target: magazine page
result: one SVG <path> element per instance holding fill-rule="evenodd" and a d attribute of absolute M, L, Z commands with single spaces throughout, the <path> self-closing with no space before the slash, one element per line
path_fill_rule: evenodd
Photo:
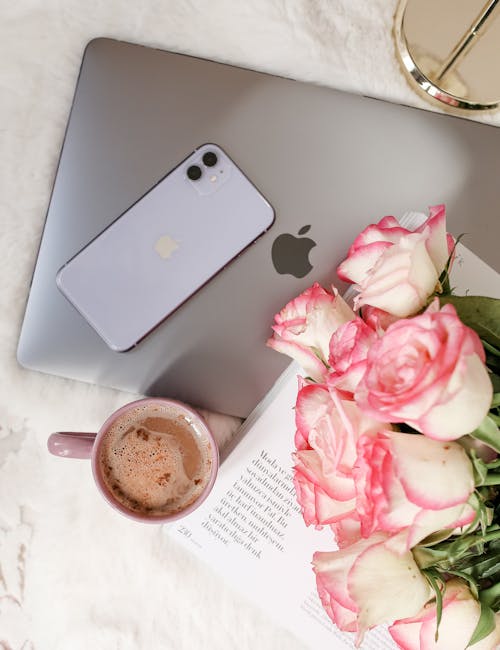
<path fill-rule="evenodd" d="M 293 407 L 296 399 L 298 366 L 292 363 L 262 402 L 245 422 L 228 448 L 223 451 L 223 462 L 213 491 L 201 507 L 184 520 L 174 523 L 169 529 L 182 543 L 203 558 L 230 583 L 261 607 L 274 619 L 311 647 L 352 648 L 354 637 L 337 630 L 323 610 L 316 589 L 311 563 L 314 551 L 335 550 L 336 546 L 330 529 L 317 530 L 305 526 L 296 501 L 292 479 L 292 454 L 295 428 Z M 500 275 L 460 244 L 457 248 L 452 282 L 459 294 L 479 294 L 500 297 Z M 386 629 L 379 627 L 366 635 L 363 647 L 369 650 L 396 648 Z"/>
<path fill-rule="evenodd" d="M 499 274 L 465 246 L 459 243 L 456 248 L 456 256 L 452 267 L 451 280 L 452 285 L 458 295 L 478 295 L 487 296 L 500 299 L 500 274 Z"/>

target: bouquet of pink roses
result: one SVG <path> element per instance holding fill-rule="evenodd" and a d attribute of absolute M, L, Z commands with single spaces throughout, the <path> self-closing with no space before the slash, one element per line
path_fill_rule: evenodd
<path fill-rule="evenodd" d="M 275 317 L 274 333 L 267 345 L 298 360 L 308 377 L 300 378 L 296 406 L 294 483 L 306 525 L 330 526 L 339 550 L 315 553 L 313 563 L 319 595 L 327 613 L 341 630 L 356 633 L 356 645 L 361 644 L 365 630 L 388 622 L 391 636 L 402 649 L 491 650 L 500 644 L 500 374 L 500 299 L 452 295 L 448 273 L 454 257 L 454 239 L 446 233 L 444 206 L 434 206 L 418 231 L 408 231 L 392 216 L 366 228 L 356 239 L 338 270 L 339 277 L 355 286 L 354 312 L 333 287 L 330 292 L 315 284 L 285 306 Z"/>

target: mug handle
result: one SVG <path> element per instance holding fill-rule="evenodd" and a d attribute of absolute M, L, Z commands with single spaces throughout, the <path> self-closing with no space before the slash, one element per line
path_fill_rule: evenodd
<path fill-rule="evenodd" d="M 97 434 L 85 432 L 58 432 L 50 435 L 47 442 L 47 446 L 50 453 L 56 456 L 69 458 L 86 459 L 90 459 L 94 441 Z"/>

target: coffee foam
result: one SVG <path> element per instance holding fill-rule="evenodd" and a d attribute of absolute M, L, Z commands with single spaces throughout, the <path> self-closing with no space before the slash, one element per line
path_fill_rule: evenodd
<path fill-rule="evenodd" d="M 173 407 L 155 404 L 139 406 L 119 417 L 104 435 L 100 444 L 99 469 L 106 486 L 118 502 L 131 511 L 148 516 L 163 516 L 177 513 L 190 505 L 200 496 L 210 479 L 212 463 L 211 452 L 211 442 L 203 432 L 198 429 L 195 423 Z"/>

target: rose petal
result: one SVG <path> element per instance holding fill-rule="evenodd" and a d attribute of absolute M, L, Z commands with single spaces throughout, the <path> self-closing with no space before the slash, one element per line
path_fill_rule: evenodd
<path fill-rule="evenodd" d="M 492 400 L 493 388 L 486 367 L 476 354 L 467 357 L 465 361 L 466 367 L 461 374 L 463 378 L 461 387 L 452 398 L 441 405 L 437 404 L 430 411 L 414 422 L 415 427 L 431 438 L 442 440 L 454 440 L 475 430 L 481 423 L 488 411 Z"/>
<path fill-rule="evenodd" d="M 396 624 L 389 627 L 389 631 L 393 639 L 401 650 L 423 650 L 420 644 L 420 638 L 421 622 L 416 623 Z"/>
<path fill-rule="evenodd" d="M 422 436 L 393 432 L 384 434 L 391 439 L 397 475 L 409 499 L 415 504 L 427 509 L 442 509 L 466 502 L 474 489 L 474 481 L 472 465 L 463 448 L 457 443 L 441 443 Z"/>
<path fill-rule="evenodd" d="M 369 272 L 374 266 L 382 254 L 386 249 L 391 248 L 392 244 L 388 242 L 377 241 L 363 247 L 363 248 L 355 251 L 337 267 L 337 274 L 340 279 L 346 282 L 350 282 L 358 284 L 365 280 Z"/>
<path fill-rule="evenodd" d="M 332 524 L 331 527 L 340 550 L 355 543 L 361 539 L 361 529 L 358 516 L 356 514 L 351 517 L 346 517 L 339 521 Z"/>
<path fill-rule="evenodd" d="M 333 467 L 329 468 L 324 465 L 321 457 L 315 449 L 295 452 L 294 457 L 296 462 L 295 469 L 305 476 L 308 480 L 318 485 L 331 497 L 339 501 L 345 501 L 354 499 L 355 495 L 355 490 L 352 476 L 348 475 L 344 475 Z"/>
<path fill-rule="evenodd" d="M 466 506 L 462 504 L 452 507 L 436 511 L 431 510 L 421 511 L 414 520 L 409 533 L 406 550 L 409 550 L 431 534 L 439 530 L 454 529 L 459 525 L 464 525 L 472 522 L 475 516 L 475 512 L 468 506 L 465 517 L 461 518 Z"/>
<path fill-rule="evenodd" d="M 331 398 L 327 387 L 321 384 L 312 384 L 303 386 L 299 391 L 297 397 L 295 411 L 295 422 L 297 427 L 303 434 L 307 438 L 311 430 L 315 427 L 317 423 L 328 411 L 331 407 Z"/>
<path fill-rule="evenodd" d="M 370 244 L 379 241 L 383 241 L 391 243 L 397 243 L 401 237 L 409 233 L 410 231 L 400 226 L 399 222 L 394 216 L 385 216 L 376 224 L 370 224 L 357 236 L 349 250 L 348 254 L 351 255 L 353 251 Z"/>
<path fill-rule="evenodd" d="M 394 620 L 415 615 L 427 601 L 431 594 L 429 584 L 419 570 L 410 552 L 401 556 L 389 550 L 384 543 L 380 542 L 368 548 L 358 556 L 348 576 L 348 584 L 349 592 L 359 608 L 358 623 L 361 632 L 374 626 Z M 383 575 L 383 587 L 380 581 Z"/>
<path fill-rule="evenodd" d="M 397 246 L 393 246 L 384 251 L 373 267 L 359 283 L 361 287 L 361 292 L 355 301 L 355 309 L 365 305 L 373 306 L 402 318 L 414 314 L 424 305 L 427 298 L 434 290 L 438 280 L 438 275 L 426 249 L 426 233 L 407 235 L 401 239 Z"/>
<path fill-rule="evenodd" d="M 310 377 L 317 381 L 322 381 L 327 375 L 327 369 L 323 362 L 311 351 L 304 348 L 295 343 L 272 337 L 266 342 L 267 346 L 277 351 L 287 355 L 296 360 L 299 364 Z"/>
<path fill-rule="evenodd" d="M 430 215 L 427 221 L 416 230 L 419 232 L 428 231 L 428 236 L 426 244 L 427 250 L 439 276 L 444 269 L 449 256 L 446 228 L 446 217 L 444 204 L 433 206 L 428 210 Z"/>

